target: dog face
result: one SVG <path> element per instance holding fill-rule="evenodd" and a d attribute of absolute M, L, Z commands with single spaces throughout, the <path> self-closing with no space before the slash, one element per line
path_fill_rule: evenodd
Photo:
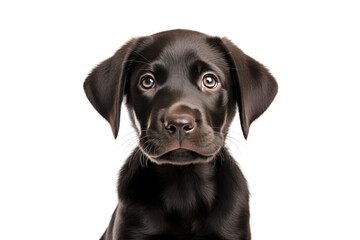
<path fill-rule="evenodd" d="M 87 97 L 100 114 L 111 123 L 114 136 L 118 134 L 121 104 L 122 100 L 126 95 L 126 104 L 133 124 L 139 135 L 139 146 L 141 150 L 150 160 L 159 164 L 165 163 L 179 165 L 211 161 L 223 146 L 230 123 L 234 116 L 238 105 L 243 132 L 246 139 L 251 122 L 263 113 L 270 104 L 277 92 L 277 84 L 265 67 L 245 54 L 226 38 L 211 37 L 201 33 L 183 30 L 173 30 L 131 40 L 121 48 L 111 57 L 95 68 L 85 81 L 84 86 Z"/>
<path fill-rule="evenodd" d="M 223 145 L 228 126 L 235 113 L 235 101 L 232 90 L 233 88 L 228 65 L 221 52 L 215 48 L 201 35 L 177 33 L 179 34 L 162 34 L 154 36 L 153 40 L 145 45 L 142 49 L 138 49 L 132 58 L 133 62 L 130 72 L 129 83 L 126 87 L 127 97 L 127 105 L 134 121 L 138 121 L 138 128 L 140 135 L 140 148 L 150 159 L 158 163 L 184 164 L 211 160 Z"/>

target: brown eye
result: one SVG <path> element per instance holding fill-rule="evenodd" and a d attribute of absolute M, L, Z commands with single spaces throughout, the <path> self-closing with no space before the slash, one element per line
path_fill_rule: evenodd
<path fill-rule="evenodd" d="M 202 80 L 202 86 L 208 88 L 212 89 L 217 87 L 218 83 L 216 77 L 212 75 L 205 75 Z"/>
<path fill-rule="evenodd" d="M 143 77 L 141 83 L 142 88 L 146 89 L 150 89 L 155 87 L 155 81 L 152 76 L 148 76 L 150 75 Z"/>

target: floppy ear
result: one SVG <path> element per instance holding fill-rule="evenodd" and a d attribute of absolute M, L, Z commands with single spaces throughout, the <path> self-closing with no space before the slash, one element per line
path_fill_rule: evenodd
<path fill-rule="evenodd" d="M 84 89 L 87 97 L 95 109 L 110 123 L 114 137 L 116 138 L 118 133 L 120 120 L 121 103 L 124 95 L 125 85 L 127 74 L 126 64 L 132 48 L 133 48 L 137 39 L 132 39 L 118 50 L 113 56 L 96 66 L 88 76 L 84 83 Z"/>
<path fill-rule="evenodd" d="M 277 92 L 278 88 L 277 84 L 274 78 L 264 66 L 252 58 L 243 53 L 240 49 L 229 40 L 225 38 L 222 38 L 222 42 L 226 49 L 230 59 L 229 60 L 231 65 L 232 79 L 233 77 L 240 117 L 243 134 L 246 140 L 248 135 L 250 124 L 266 110 L 273 100 Z"/>

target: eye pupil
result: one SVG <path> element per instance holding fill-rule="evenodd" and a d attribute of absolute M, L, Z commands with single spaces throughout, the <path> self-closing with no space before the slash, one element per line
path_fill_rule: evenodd
<path fill-rule="evenodd" d="M 205 76 L 203 79 L 202 84 L 204 87 L 209 88 L 215 88 L 217 85 L 217 81 L 215 77 L 211 76 Z"/>
<path fill-rule="evenodd" d="M 153 81 L 151 78 L 148 78 L 144 79 L 144 85 L 149 86 L 147 85 L 152 85 Z"/>
<path fill-rule="evenodd" d="M 141 83 L 141 85 L 144 89 L 148 89 L 153 88 L 155 87 L 155 83 L 154 79 L 150 76 L 145 76 L 147 77 L 144 77 Z"/>

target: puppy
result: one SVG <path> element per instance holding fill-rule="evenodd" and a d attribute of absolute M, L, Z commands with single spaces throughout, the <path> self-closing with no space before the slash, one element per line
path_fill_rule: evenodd
<path fill-rule="evenodd" d="M 121 105 L 124 97 L 131 120 L 139 138 L 139 144 L 128 158 L 121 170 L 118 183 L 118 203 L 109 225 L 101 240 L 135 239 L 238 239 L 247 240 L 251 239 L 249 223 L 249 194 L 246 179 L 224 145 L 230 124 L 238 108 L 244 137 L 247 138 L 250 124 L 264 112 L 273 100 L 277 92 L 277 83 L 265 67 L 244 53 L 226 38 L 213 37 L 197 32 L 185 30 L 172 30 L 130 40 L 111 57 L 94 68 L 85 81 L 84 88 L 87 97 L 96 110 L 110 123 L 114 137 L 118 135 Z"/>

